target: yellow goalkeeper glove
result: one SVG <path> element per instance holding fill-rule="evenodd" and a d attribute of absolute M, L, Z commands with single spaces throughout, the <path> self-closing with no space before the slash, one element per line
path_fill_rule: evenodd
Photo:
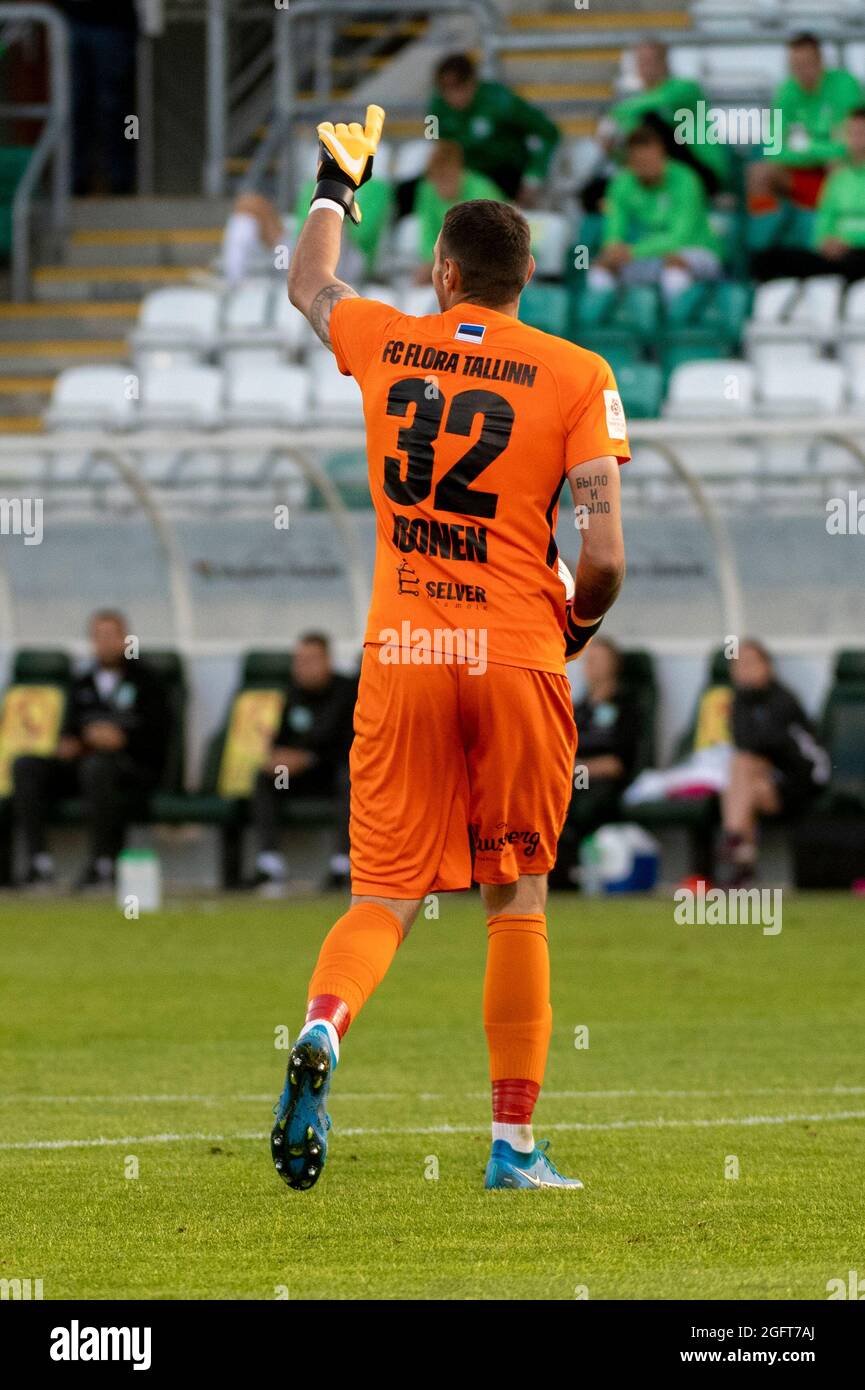
<path fill-rule="evenodd" d="M 318 125 L 319 155 L 316 187 L 312 199 L 326 198 L 339 203 L 356 224 L 361 221 L 361 211 L 356 200 L 356 192 L 372 175 L 373 159 L 381 137 L 385 116 L 384 110 L 375 104 L 367 107 L 365 128 L 356 122 L 350 124 L 323 122 Z"/>

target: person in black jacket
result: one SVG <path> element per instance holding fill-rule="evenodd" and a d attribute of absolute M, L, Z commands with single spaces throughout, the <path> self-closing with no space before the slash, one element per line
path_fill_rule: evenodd
<path fill-rule="evenodd" d="M 139 660 L 126 659 L 127 625 L 123 616 L 112 609 L 95 612 L 88 627 L 95 660 L 90 670 L 72 681 L 56 754 L 51 757 L 22 756 L 13 766 L 13 811 L 25 843 L 28 862 L 25 884 L 50 884 L 54 877 L 54 861 L 47 849 L 45 825 L 52 802 L 64 797 L 81 796 L 86 803 L 86 819 L 90 834 L 90 856 L 77 885 L 82 888 L 112 884 L 115 860 L 122 847 L 128 822 L 156 786 L 164 768 L 170 728 L 167 696 L 162 681 Z"/>
<path fill-rule="evenodd" d="M 76 196 L 89 193 L 128 194 L 134 192 L 136 139 L 130 138 L 126 120 L 136 114 L 135 73 L 138 20 L 135 0 L 54 0 L 69 21 L 72 77 L 73 169 L 73 185 Z"/>
<path fill-rule="evenodd" d="M 806 809 L 828 780 L 831 771 L 828 756 L 817 740 L 814 726 L 791 691 L 778 682 L 771 657 L 759 640 L 741 640 L 738 657 L 730 663 L 734 692 L 731 719 L 734 750 L 728 785 L 722 796 L 723 854 L 730 886 L 746 886 L 753 879 L 756 864 L 758 823 L 761 817 L 794 817 Z"/>
<path fill-rule="evenodd" d="M 621 686 L 621 654 L 615 643 L 605 637 L 595 637 L 580 660 L 587 689 L 573 709 L 578 732 L 578 747 L 573 793 L 559 844 L 556 866 L 550 875 L 550 886 L 554 888 L 573 888 L 575 880 L 575 868 L 581 841 L 605 823 L 618 819 L 621 794 L 635 773 L 642 718 L 636 702 Z"/>
<path fill-rule="evenodd" d="M 357 678 L 340 675 L 333 670 L 329 641 L 322 633 L 310 632 L 299 638 L 292 655 L 292 669 L 282 720 L 267 760 L 257 778 L 252 799 L 251 816 L 257 843 L 255 887 L 276 891 L 286 882 L 287 866 L 279 848 L 279 807 L 281 797 L 336 797 L 340 807 L 327 887 L 345 887 L 350 881 L 348 826 L 348 754 L 353 735 L 353 716 L 357 693 Z"/>

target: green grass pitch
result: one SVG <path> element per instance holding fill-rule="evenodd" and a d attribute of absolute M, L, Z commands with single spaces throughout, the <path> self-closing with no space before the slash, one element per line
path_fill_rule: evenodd
<path fill-rule="evenodd" d="M 488 1149 L 487 1061 L 480 1012 L 485 933 L 479 902 L 469 896 L 441 897 L 438 921 L 420 918 L 386 982 L 347 1037 L 331 1097 L 334 1128 L 327 1169 L 312 1193 L 292 1193 L 277 1180 L 265 1140 L 286 1059 L 273 1043 L 279 1024 L 296 1029 L 320 939 L 344 906 L 336 897 L 289 904 L 231 900 L 171 904 L 160 915 L 130 923 L 109 904 L 7 901 L 0 905 L 2 1092 L 0 1099 L 0 1277 L 42 1278 L 44 1298 L 440 1299 L 827 1298 L 826 1281 L 865 1271 L 861 1216 L 865 1105 L 862 1035 L 864 905 L 860 899 L 787 895 L 782 934 L 772 937 L 753 926 L 676 926 L 670 898 L 612 901 L 552 898 L 549 911 L 555 1020 L 550 1062 L 535 1124 L 561 1169 L 584 1179 L 583 1193 L 484 1193 L 481 1180 Z"/>

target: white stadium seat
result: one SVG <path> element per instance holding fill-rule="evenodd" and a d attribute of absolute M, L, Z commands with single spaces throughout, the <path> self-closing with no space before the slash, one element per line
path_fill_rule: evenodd
<path fill-rule="evenodd" d="M 822 360 L 809 363 L 806 370 L 792 372 L 787 364 L 770 361 L 763 365 L 758 381 L 757 413 L 764 416 L 826 416 L 840 413 L 845 399 L 846 383 L 844 371 L 839 363 Z"/>
<path fill-rule="evenodd" d="M 865 280 L 860 280 L 851 285 L 848 291 L 844 302 L 840 330 L 842 341 L 858 341 L 865 340 Z"/>
<path fill-rule="evenodd" d="M 391 235 L 390 258 L 397 269 L 418 264 L 420 260 L 419 244 L 420 236 L 420 222 L 418 217 L 412 214 L 400 219 L 396 224 Z"/>
<path fill-rule="evenodd" d="M 663 410 L 664 417 L 671 419 L 681 419 L 746 417 L 753 413 L 755 394 L 755 372 L 752 365 L 740 359 L 719 359 L 683 363 L 675 369 L 671 376 L 668 394 Z"/>
<path fill-rule="evenodd" d="M 549 211 L 527 211 L 525 215 L 529 225 L 531 236 L 531 249 L 536 261 L 536 274 L 540 277 L 561 277 L 568 249 L 571 242 L 571 223 L 563 214 Z"/>
<path fill-rule="evenodd" d="M 440 313 L 435 293 L 431 284 L 427 285 L 409 285 L 399 297 L 399 307 L 402 313 L 420 317 Z"/>
<path fill-rule="evenodd" d="M 435 144 L 421 137 L 401 142 L 396 146 L 391 165 L 391 179 L 397 183 L 420 177 L 424 173 Z"/>
<path fill-rule="evenodd" d="M 132 342 L 136 351 L 157 349 L 172 350 L 184 349 L 204 356 L 213 349 L 218 335 L 221 307 L 221 297 L 217 292 L 203 287 L 183 286 L 159 289 L 146 296 L 142 303 L 138 324 L 132 335 Z"/>
<path fill-rule="evenodd" d="M 211 428 L 220 425 L 223 419 L 222 406 L 223 375 L 219 368 L 207 366 L 186 366 L 165 371 L 151 370 L 143 374 L 139 414 L 140 422 L 148 427 L 178 426 L 192 428 Z"/>
<path fill-rule="evenodd" d="M 753 315 L 744 332 L 750 358 L 755 359 L 762 347 L 794 343 L 801 344 L 803 356 L 809 351 L 832 345 L 838 337 L 844 283 L 838 276 L 820 276 L 802 280 L 777 280 L 760 286 L 755 297 Z"/>
<path fill-rule="evenodd" d="M 248 425 L 262 427 L 300 424 L 307 415 L 310 383 L 308 373 L 303 367 L 280 364 L 270 365 L 259 364 L 240 368 L 227 374 L 227 405 L 225 413 L 226 423 L 232 426 Z"/>
<path fill-rule="evenodd" d="M 89 428 L 126 429 L 135 426 L 137 410 L 135 394 L 130 392 L 130 380 L 135 377 L 129 367 L 109 365 L 95 365 L 69 368 L 61 372 L 54 382 L 51 403 L 45 415 L 45 424 L 49 429 Z"/>
<path fill-rule="evenodd" d="M 232 290 L 226 297 L 223 309 L 221 338 L 223 342 L 234 335 L 243 336 L 269 327 L 274 306 L 275 283 L 273 279 L 257 278 L 245 281 Z"/>
<path fill-rule="evenodd" d="M 333 354 L 324 348 L 310 354 L 308 365 L 311 387 L 311 411 L 316 423 L 326 428 L 331 425 L 344 423 L 359 424 L 362 420 L 362 406 L 360 390 L 353 378 L 344 376 L 339 371 Z"/>

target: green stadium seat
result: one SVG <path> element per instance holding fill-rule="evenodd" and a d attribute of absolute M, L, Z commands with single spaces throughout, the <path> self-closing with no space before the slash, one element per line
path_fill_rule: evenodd
<path fill-rule="evenodd" d="M 656 733 L 658 706 L 658 693 L 654 662 L 650 653 L 641 649 L 623 650 L 620 677 L 620 684 L 636 702 L 641 715 L 641 734 L 638 748 L 635 774 L 654 764 L 656 755 Z"/>
<path fill-rule="evenodd" d="M 661 368 L 655 363 L 641 362 L 632 364 L 622 364 L 616 373 L 617 382 L 620 392 L 626 416 L 636 419 L 654 419 L 659 415 L 663 391 L 663 380 Z"/>
<path fill-rule="evenodd" d="M 11 684 L 57 684 L 67 686 L 71 678 L 72 667 L 69 655 L 65 651 L 54 649 L 20 649 L 15 654 L 12 665 Z"/>
<path fill-rule="evenodd" d="M 825 702 L 822 723 L 822 737 L 832 762 L 832 775 L 829 789 L 818 805 L 818 811 L 865 813 L 865 649 L 849 649 L 839 653 L 836 663 L 833 683 Z"/>
<path fill-rule="evenodd" d="M 291 674 L 291 651 L 281 650 L 251 650 L 245 655 L 242 667 L 239 690 L 254 688 L 281 688 L 287 685 Z"/>
<path fill-rule="evenodd" d="M 25 171 L 32 153 L 29 147 L 8 146 L 0 148 L 0 256 L 6 257 L 10 253 L 12 238 L 12 205 L 17 187 Z"/>
<path fill-rule="evenodd" d="M 567 289 L 562 285 L 530 282 L 522 294 L 520 301 L 520 320 L 528 325 L 562 337 L 566 336 L 569 322 L 570 308 L 570 299 Z"/>

